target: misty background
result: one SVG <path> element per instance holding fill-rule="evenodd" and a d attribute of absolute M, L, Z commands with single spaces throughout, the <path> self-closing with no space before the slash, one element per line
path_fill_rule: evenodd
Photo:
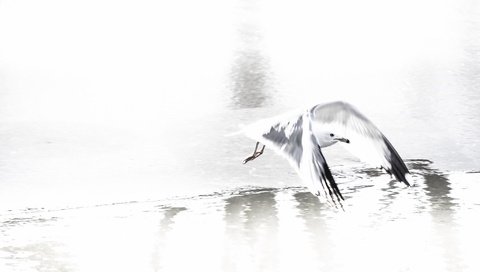
<path fill-rule="evenodd" d="M 269 154 L 252 166 L 242 166 L 241 161 L 252 151 L 254 143 L 244 137 L 229 138 L 223 136 L 237 130 L 238 126 L 297 107 L 341 99 L 356 106 L 386 134 L 405 159 L 429 159 L 444 171 L 478 171 L 480 118 L 480 8 L 477 1 L 404 1 L 393 3 L 382 1 L 275 1 L 271 0 L 205 1 L 27 1 L 0 1 L 0 206 L 2 210 L 32 207 L 59 207 L 209 193 L 249 185 L 273 187 L 299 185 L 297 176 L 282 159 Z M 330 157 L 334 167 L 336 157 L 333 151 Z"/>

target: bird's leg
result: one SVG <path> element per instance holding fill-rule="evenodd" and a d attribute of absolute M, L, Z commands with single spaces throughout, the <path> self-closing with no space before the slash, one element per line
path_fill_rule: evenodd
<path fill-rule="evenodd" d="M 246 158 L 243 162 L 243 164 L 245 164 L 250 161 L 253 160 L 257 157 L 258 157 L 257 154 L 258 152 L 257 151 L 259 143 L 260 142 L 257 142 L 255 148 L 255 149 L 252 155 Z"/>
<path fill-rule="evenodd" d="M 243 162 L 243 164 L 244 164 L 250 161 L 255 159 L 261 155 L 261 153 L 262 155 L 265 148 L 265 146 L 264 144 L 261 150 L 257 152 L 258 147 L 259 143 L 260 142 L 257 142 L 255 148 L 255 149 L 252 155 L 246 158 Z"/>

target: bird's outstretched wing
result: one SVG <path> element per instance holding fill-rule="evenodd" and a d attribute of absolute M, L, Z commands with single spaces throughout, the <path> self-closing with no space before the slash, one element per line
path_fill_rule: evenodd
<path fill-rule="evenodd" d="M 350 140 L 349 144 L 342 145 L 353 154 L 362 160 L 377 167 L 380 166 L 386 170 L 389 174 L 393 174 L 397 180 L 404 182 L 406 185 L 410 185 L 406 178 L 406 174 L 409 172 L 404 162 L 387 138 L 381 132 L 378 128 L 354 107 L 344 102 L 332 102 L 334 103 L 321 104 L 310 109 L 314 134 L 316 130 L 326 131 L 324 130 L 332 131 Z"/>
<path fill-rule="evenodd" d="M 300 162 L 299 169 L 298 171 L 300 175 L 305 182 L 309 183 L 309 187 L 312 193 L 328 201 L 331 200 L 335 205 L 344 199 L 334 179 L 323 155 L 320 147 L 310 128 L 303 130 L 305 134 L 302 141 L 304 148 L 304 153 Z"/>
<path fill-rule="evenodd" d="M 312 193 L 320 197 L 321 200 L 332 201 L 334 205 L 344 199 L 343 198 L 332 175 L 311 128 L 311 119 L 309 110 L 301 113 L 290 116 L 285 119 L 269 119 L 263 120 L 253 125 L 245 130 L 247 136 L 264 144 L 288 160 L 309 188 Z"/>

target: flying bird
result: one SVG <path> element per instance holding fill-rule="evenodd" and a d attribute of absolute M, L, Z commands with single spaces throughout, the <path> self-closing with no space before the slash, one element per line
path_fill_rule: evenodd
<path fill-rule="evenodd" d="M 244 164 L 257 158 L 263 153 L 266 146 L 287 159 L 313 194 L 328 202 L 339 203 L 344 199 L 336 183 L 323 154 L 322 149 L 337 143 L 341 143 L 349 151 L 363 161 L 383 169 L 397 180 L 409 186 L 406 176 L 409 172 L 401 157 L 389 141 L 378 128 L 353 106 L 341 101 L 329 103 L 319 104 L 307 109 L 267 119 L 263 119 L 245 127 L 241 131 L 248 137 L 256 141 L 255 149 L 252 155 L 243 160 Z M 264 147 L 259 149 L 260 142 Z"/>

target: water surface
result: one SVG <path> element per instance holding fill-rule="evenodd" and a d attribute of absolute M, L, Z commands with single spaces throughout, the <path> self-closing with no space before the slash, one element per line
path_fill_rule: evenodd
<path fill-rule="evenodd" d="M 416 184 L 409 188 L 390 181 L 386 174 L 368 173 L 359 169 L 344 169 L 349 177 L 339 182 L 346 198 L 344 211 L 323 204 L 303 187 L 266 188 L 253 187 L 187 198 L 176 198 L 145 202 L 132 202 L 57 210 L 30 210 L 2 216 L 0 220 L 2 234 L 0 251 L 1 267 L 8 271 L 101 271 L 106 269 L 152 271 L 182 271 L 193 269 L 216 271 L 254 270 L 259 271 L 290 271 L 294 269 L 310 270 L 347 271 L 354 269 L 367 269 L 376 271 L 391 270 L 395 271 L 433 269 L 437 271 L 477 271 L 480 267 L 475 253 L 479 240 L 476 231 L 480 226 L 476 218 L 480 204 L 476 197 L 471 197 L 471 190 L 478 190 L 479 173 L 442 173 L 426 160 L 407 161 Z"/>
<path fill-rule="evenodd" d="M 183 271 L 190 269 L 221 271 L 307 271 L 396 270 L 477 271 L 478 223 L 474 220 L 479 212 L 480 130 L 480 8 L 477 1 L 404 1 L 394 4 L 381 1 L 281 1 L 219 0 L 166 2 L 142 1 L 77 1 L 0 1 L 0 203 L 0 271 Z M 405 160 L 413 175 L 412 187 L 407 188 L 372 166 L 364 165 L 337 145 L 323 151 L 346 199 L 343 210 L 319 203 L 304 187 L 286 161 L 267 150 L 262 157 L 244 166 L 241 161 L 251 153 L 255 143 L 243 136 L 225 137 L 239 126 L 309 104 L 344 99 L 357 107 L 381 129 Z"/>

